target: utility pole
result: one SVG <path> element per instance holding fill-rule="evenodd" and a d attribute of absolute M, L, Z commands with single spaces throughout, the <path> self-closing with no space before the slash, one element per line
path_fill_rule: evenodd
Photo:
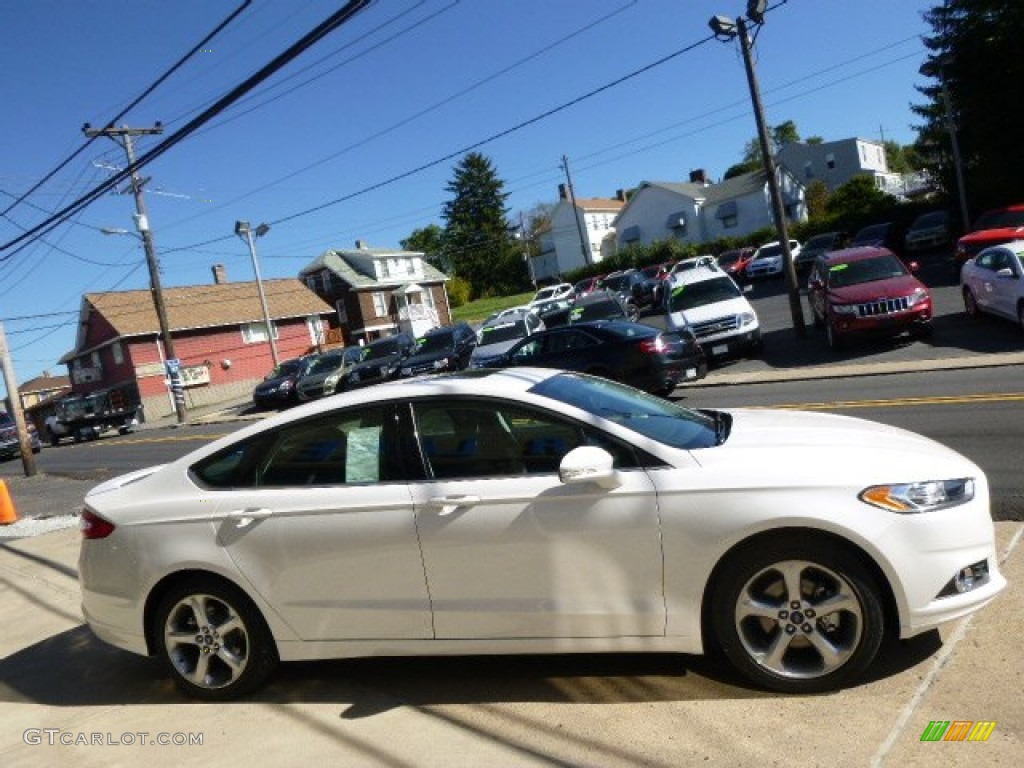
<path fill-rule="evenodd" d="M 592 264 L 590 253 L 583 230 L 582 220 L 582 214 L 577 208 L 573 185 L 567 157 L 563 154 L 562 159 L 562 166 L 565 172 L 567 181 L 567 186 L 569 194 L 569 202 L 572 207 L 579 237 L 584 266 Z"/>
<path fill-rule="evenodd" d="M 32 451 L 31 443 L 25 421 L 12 362 L 9 353 L 3 324 L 0 322 L 0 362 L 10 402 L 11 414 L 17 430 L 24 472 L 27 477 L 36 475 L 35 456 Z"/>
<path fill-rule="evenodd" d="M 751 39 L 748 32 L 747 19 L 739 17 L 735 20 L 722 16 L 715 16 L 710 20 L 709 25 L 717 38 L 729 40 L 737 36 L 740 42 L 756 121 L 764 169 L 770 194 L 776 231 L 782 250 L 784 274 L 787 286 L 793 327 L 798 337 L 806 336 L 801 298 L 789 242 L 785 211 L 770 142 L 760 91 L 753 60 Z M 762 24 L 767 4 L 766 0 L 748 0 L 747 13 L 756 24 Z"/>
<path fill-rule="evenodd" d="M 83 126 L 83 131 L 88 138 L 103 134 L 122 146 L 126 153 L 131 173 L 131 183 L 136 206 L 136 225 L 144 246 L 150 279 L 150 287 L 164 349 L 166 371 L 170 379 L 178 424 L 184 424 L 187 418 L 182 377 L 167 317 L 152 233 L 149 226 L 148 217 L 143 191 L 145 181 L 141 179 L 135 166 L 135 156 L 132 136 L 160 134 L 163 130 L 162 124 L 158 123 L 150 128 L 109 127 L 102 129 L 92 129 L 88 123 Z"/>
<path fill-rule="evenodd" d="M 971 225 L 968 211 L 966 191 L 962 161 L 957 134 L 957 129 L 953 116 L 943 64 L 940 68 L 940 74 L 945 123 L 950 139 L 957 185 L 962 226 L 965 233 L 970 231 Z"/>

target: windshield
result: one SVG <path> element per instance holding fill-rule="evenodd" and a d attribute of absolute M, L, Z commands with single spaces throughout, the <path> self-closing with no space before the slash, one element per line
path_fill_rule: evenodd
<path fill-rule="evenodd" d="M 344 359 L 344 355 L 341 351 L 336 353 L 329 353 L 322 356 L 315 361 L 311 366 L 308 372 L 310 375 L 322 373 L 334 370 L 342 365 Z"/>
<path fill-rule="evenodd" d="M 718 263 L 723 266 L 726 266 L 734 263 L 738 261 L 741 255 L 742 251 L 728 251 L 721 254 L 718 258 Z"/>
<path fill-rule="evenodd" d="M 567 403 L 595 415 L 612 421 L 639 434 L 675 448 L 687 450 L 715 446 L 719 441 L 719 432 L 716 428 L 716 419 L 703 413 L 683 408 L 669 401 L 609 380 L 577 374 L 564 373 L 552 377 L 533 387 L 530 391 L 560 403 Z"/>
<path fill-rule="evenodd" d="M 993 211 L 983 214 L 976 223 L 975 230 L 1003 228 L 1024 226 L 1024 209 L 1020 210 L 998 211 Z"/>
<path fill-rule="evenodd" d="M 375 342 L 364 348 L 362 360 L 377 359 L 397 354 L 400 351 L 399 338 L 393 337 L 381 341 Z"/>
<path fill-rule="evenodd" d="M 836 288 L 899 277 L 908 274 L 902 264 L 896 257 L 889 254 L 845 263 L 835 264 L 829 267 L 828 279 L 830 287 Z"/>
<path fill-rule="evenodd" d="M 624 273 L 606 279 L 604 285 L 607 289 L 619 292 L 628 290 L 630 282 L 630 273 Z"/>
<path fill-rule="evenodd" d="M 482 328 L 480 332 L 480 345 L 484 346 L 508 341 L 521 338 L 529 335 L 525 323 L 522 319 L 518 319 L 507 322 L 500 323 Z"/>
<path fill-rule="evenodd" d="M 946 223 L 948 216 L 944 211 L 925 214 L 916 219 L 911 228 L 916 229 L 938 226 Z"/>
<path fill-rule="evenodd" d="M 620 318 L 625 316 L 620 304 L 612 298 L 604 298 L 597 301 L 576 304 L 570 312 L 570 322 L 574 323 L 613 318 Z"/>
<path fill-rule="evenodd" d="M 854 244 L 860 244 L 870 242 L 884 241 L 888 228 L 887 223 L 866 228 L 858 232 L 854 240 Z"/>
<path fill-rule="evenodd" d="M 281 363 L 276 367 L 266 376 L 266 380 L 269 380 L 291 375 L 300 372 L 302 367 L 302 361 L 298 360 L 288 360 Z"/>
<path fill-rule="evenodd" d="M 533 300 L 535 302 L 543 301 L 550 298 L 554 296 L 557 288 L 551 287 L 540 290 L 537 292 Z"/>
<path fill-rule="evenodd" d="M 431 353 L 451 351 L 454 346 L 454 334 L 450 332 L 436 333 L 421 337 L 417 340 L 415 354 L 427 354 Z"/>
<path fill-rule="evenodd" d="M 674 313 L 733 299 L 742 295 L 738 288 L 729 277 L 723 276 L 717 278 L 689 284 L 681 283 L 672 289 L 669 300 L 669 312 Z"/>
<path fill-rule="evenodd" d="M 833 234 L 826 234 L 813 237 L 806 243 L 803 250 L 808 250 L 827 247 L 831 245 L 837 237 Z"/>
<path fill-rule="evenodd" d="M 759 249 L 757 256 L 758 259 L 765 258 L 769 258 L 781 255 L 782 253 L 782 248 L 780 244 L 775 244 L 773 245 L 766 245 Z"/>

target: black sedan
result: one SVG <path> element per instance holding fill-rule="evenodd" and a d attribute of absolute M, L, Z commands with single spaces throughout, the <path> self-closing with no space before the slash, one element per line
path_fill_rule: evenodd
<path fill-rule="evenodd" d="M 403 363 L 415 350 L 415 341 L 411 335 L 406 332 L 374 340 L 364 348 L 361 362 L 347 370 L 339 380 L 336 386 L 338 392 L 355 389 L 389 380 L 397 376 Z"/>
<path fill-rule="evenodd" d="M 396 377 L 404 378 L 423 374 L 461 370 L 467 367 L 471 355 L 477 344 L 477 335 L 468 324 L 463 322 L 452 326 L 441 327 L 433 329 L 417 339 L 415 350 L 401 364 Z"/>
<path fill-rule="evenodd" d="M 574 324 L 604 320 L 624 320 L 635 321 L 637 316 L 636 306 L 623 301 L 619 295 L 610 291 L 602 289 L 577 298 L 568 316 L 568 324 Z"/>
<path fill-rule="evenodd" d="M 601 376 L 653 393 L 667 395 L 681 382 L 701 379 L 706 375 L 707 365 L 704 354 L 689 328 L 676 332 L 665 332 L 647 325 L 622 321 L 598 321 L 570 325 L 544 331 L 524 339 L 501 356 L 488 361 L 488 367 L 529 366 L 570 370 Z"/>

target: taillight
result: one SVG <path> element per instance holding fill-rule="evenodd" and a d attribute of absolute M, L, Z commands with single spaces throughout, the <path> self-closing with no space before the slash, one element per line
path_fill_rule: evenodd
<path fill-rule="evenodd" d="M 108 537 L 115 529 L 115 525 L 90 510 L 83 510 L 81 515 L 79 527 L 84 539 L 102 539 Z"/>
<path fill-rule="evenodd" d="M 641 351 L 647 354 L 665 353 L 669 349 L 668 345 L 660 335 L 652 340 L 645 340 L 641 341 L 639 346 Z"/>

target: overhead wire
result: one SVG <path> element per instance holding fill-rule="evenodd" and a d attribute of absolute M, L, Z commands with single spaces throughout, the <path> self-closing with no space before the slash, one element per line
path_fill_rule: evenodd
<path fill-rule="evenodd" d="M 251 4 L 252 0 L 243 0 L 242 4 L 183 56 L 114 117 L 107 123 L 106 128 L 112 128 L 116 122 L 127 114 L 146 98 L 183 65 L 197 52 L 235 19 L 247 6 Z M 70 155 L 44 176 L 3 211 L 0 215 L 5 215 L 18 205 L 55 175 L 69 164 L 91 144 L 96 137 L 89 138 Z"/>

